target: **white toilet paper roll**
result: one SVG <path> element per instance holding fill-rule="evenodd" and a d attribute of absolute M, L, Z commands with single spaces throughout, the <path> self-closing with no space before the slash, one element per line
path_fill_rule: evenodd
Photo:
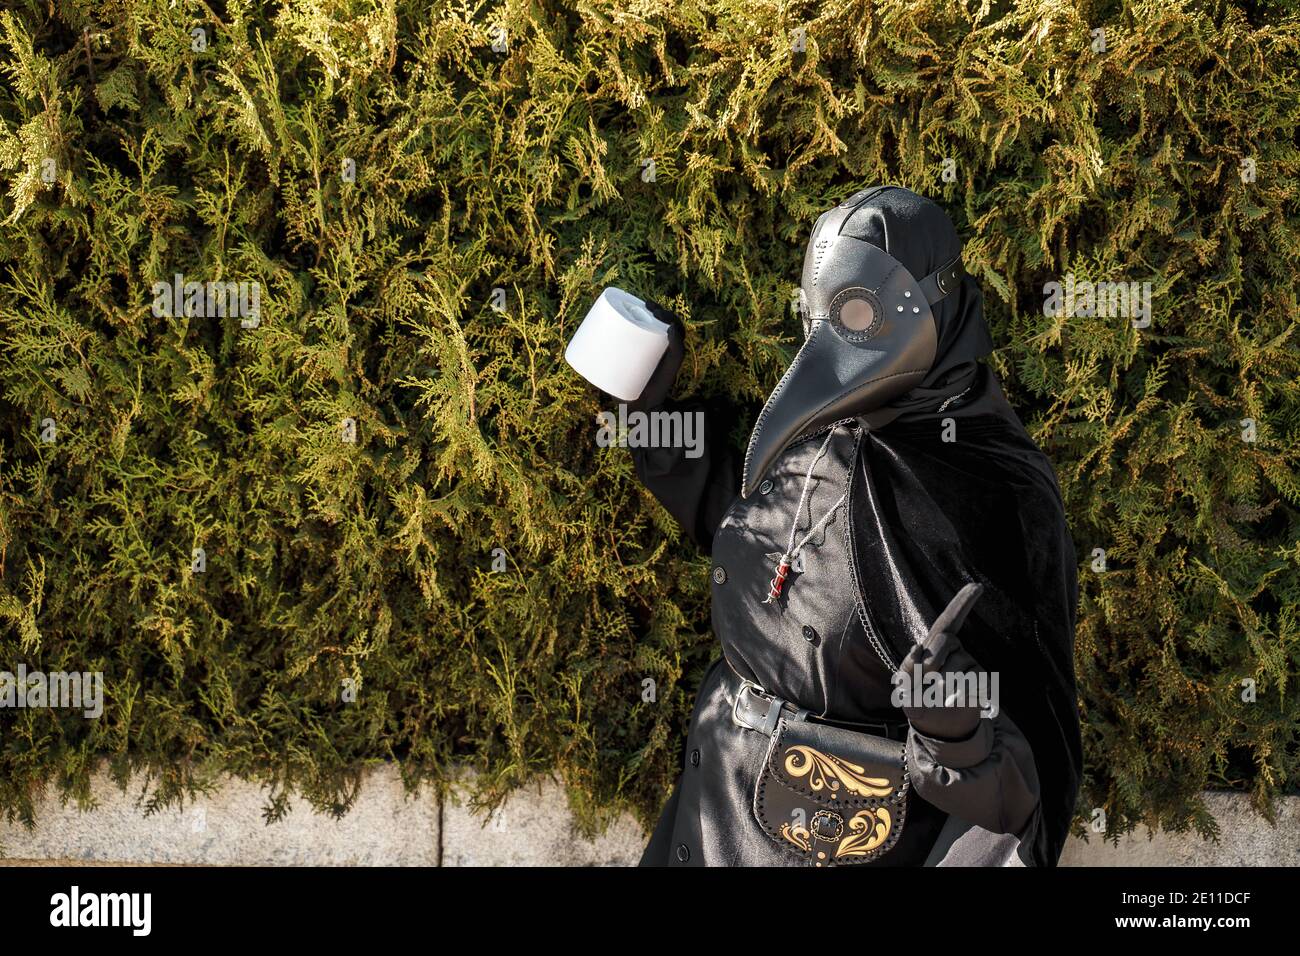
<path fill-rule="evenodd" d="M 654 317 L 643 300 L 615 287 L 607 287 L 596 300 L 566 348 L 565 359 L 579 374 L 606 393 L 625 401 L 632 401 L 640 396 L 668 345 L 668 325 Z"/>

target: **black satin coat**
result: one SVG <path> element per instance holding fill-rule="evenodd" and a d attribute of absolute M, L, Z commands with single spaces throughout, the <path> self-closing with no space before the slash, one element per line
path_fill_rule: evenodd
<path fill-rule="evenodd" d="M 646 850 L 642 865 L 792 865 L 800 862 L 762 833 L 751 811 L 754 779 L 769 740 L 731 722 L 730 707 L 739 677 L 750 679 L 816 714 L 842 721 L 878 717 L 888 708 L 889 668 L 865 630 L 871 624 L 897 664 L 965 583 L 980 582 L 985 592 L 957 636 L 983 669 L 999 671 L 1001 708 L 990 754 L 975 766 L 943 767 L 946 742 L 919 737 L 912 729 L 914 801 L 903 840 L 874 865 L 1055 865 L 1075 809 L 1081 759 L 1072 657 L 1076 596 L 1076 560 L 1052 470 L 1005 401 L 991 373 L 975 367 L 962 403 L 938 416 L 904 417 L 873 429 L 861 420 L 838 426 L 799 527 L 807 529 L 848 487 L 850 499 L 807 553 L 805 573 L 792 575 L 780 608 L 760 604 L 797 505 L 804 472 L 825 433 L 791 447 L 773 469 L 770 493 L 739 501 L 734 453 L 716 438 L 718 421 L 706 419 L 705 455 L 689 460 L 680 449 L 634 449 L 639 476 L 701 547 L 714 553 L 714 627 L 725 655 L 702 682 L 686 745 L 683 773 Z"/>

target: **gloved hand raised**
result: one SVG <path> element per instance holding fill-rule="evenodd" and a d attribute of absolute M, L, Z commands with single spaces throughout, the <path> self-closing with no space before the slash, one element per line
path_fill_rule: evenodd
<path fill-rule="evenodd" d="M 629 410 L 649 411 L 662 406 L 667 399 L 684 358 L 684 324 L 673 313 L 651 300 L 645 300 L 648 308 L 655 318 L 668 324 L 668 347 L 639 397 L 634 401 L 627 403 Z"/>
<path fill-rule="evenodd" d="M 983 669 L 965 650 L 956 635 L 971 609 L 982 593 L 983 585 L 971 583 L 961 589 L 935 621 L 924 641 L 914 646 L 902 662 L 897 680 L 906 680 L 912 688 L 926 687 L 926 675 L 952 673 L 979 675 Z M 975 731 L 981 718 L 979 699 L 972 700 L 968 697 L 960 702 L 965 706 L 954 706 L 958 701 L 945 701 L 944 706 L 925 706 L 922 700 L 911 699 L 902 708 L 913 728 L 924 736 L 953 741 L 966 739 Z M 978 686 L 978 677 L 961 685 L 973 689 Z"/>

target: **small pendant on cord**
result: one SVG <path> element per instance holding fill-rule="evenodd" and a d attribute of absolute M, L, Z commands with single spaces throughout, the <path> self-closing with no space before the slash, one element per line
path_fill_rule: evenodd
<path fill-rule="evenodd" d="M 791 566 L 791 560 L 789 554 L 781 554 L 774 578 L 770 583 L 768 596 L 763 603 L 768 604 L 774 603 L 780 597 Z"/>

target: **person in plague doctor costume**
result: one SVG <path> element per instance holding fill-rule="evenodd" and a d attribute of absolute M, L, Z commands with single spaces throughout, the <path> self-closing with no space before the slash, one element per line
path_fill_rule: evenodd
<path fill-rule="evenodd" d="M 1008 404 L 992 371 L 978 361 L 992 350 L 979 286 L 963 269 L 959 236 L 940 206 L 902 187 L 884 186 L 861 191 L 817 219 L 806 252 L 799 295 L 806 341 L 762 409 L 741 462 L 717 439 L 726 429 L 706 419 L 704 454 L 689 458 L 681 448 L 633 448 L 638 476 L 712 559 L 712 620 L 723 653 L 702 681 L 686 741 L 684 770 L 643 855 L 642 866 L 1056 865 L 1074 813 L 1082 762 L 1072 651 L 1077 597 L 1076 559 L 1053 471 Z M 652 313 L 670 325 L 670 347 L 634 407 L 643 410 L 700 410 L 667 398 L 682 358 L 682 325 L 672 314 L 649 302 Z"/>

